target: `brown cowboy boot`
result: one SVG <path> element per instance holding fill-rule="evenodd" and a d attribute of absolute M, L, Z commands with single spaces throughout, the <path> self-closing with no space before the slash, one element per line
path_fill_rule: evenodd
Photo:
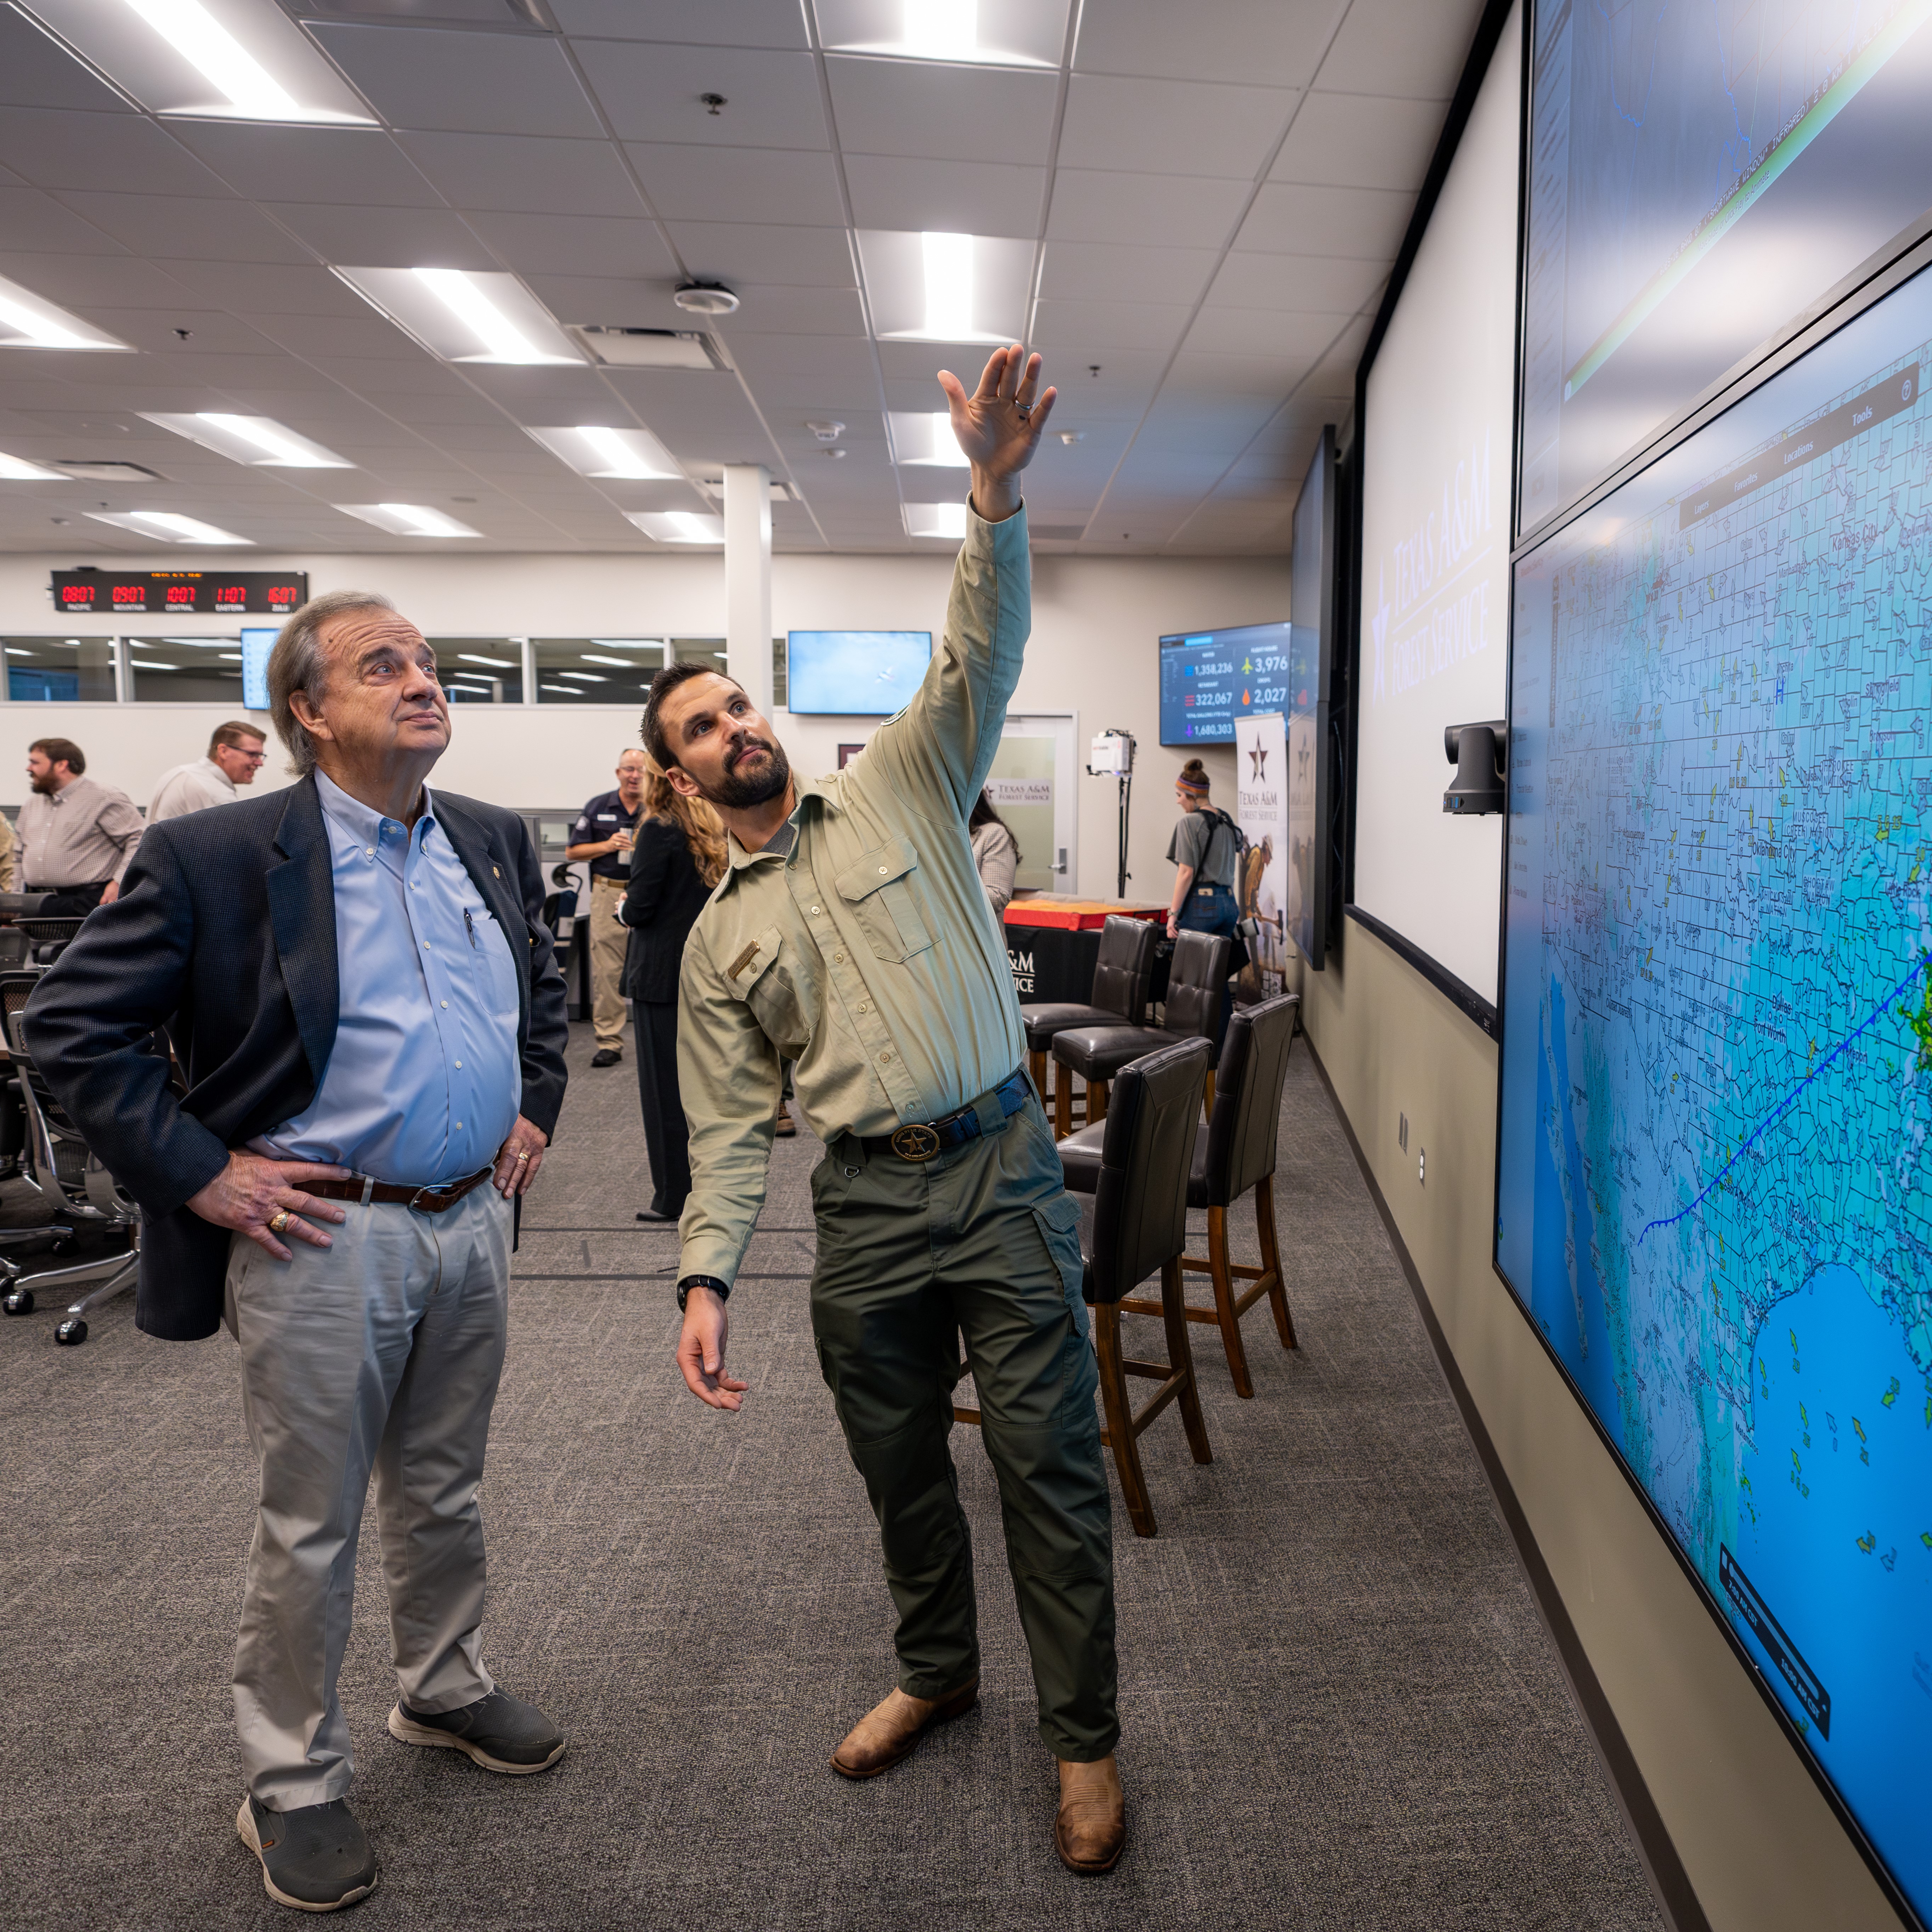
<path fill-rule="evenodd" d="M 1054 1844 L 1060 1858 L 1070 1870 L 1082 1875 L 1102 1874 L 1111 1870 L 1120 1858 L 1126 1840 L 1124 1795 L 1114 1755 L 1085 1764 L 1058 1760 L 1060 1784 L 1060 1801 L 1054 1829 Z"/>
<path fill-rule="evenodd" d="M 847 1778 L 861 1780 L 878 1775 L 910 1754 L 926 1730 L 964 1714 L 977 1702 L 977 1676 L 940 1700 L 917 1699 L 896 1688 L 854 1727 L 830 1760 L 832 1768 Z"/>

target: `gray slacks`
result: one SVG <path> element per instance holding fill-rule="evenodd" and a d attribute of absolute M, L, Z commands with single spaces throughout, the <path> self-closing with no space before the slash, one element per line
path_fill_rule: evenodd
<path fill-rule="evenodd" d="M 350 1204 L 328 1250 L 292 1242 L 292 1259 L 282 1263 L 238 1234 L 230 1247 L 225 1320 L 241 1348 L 245 1420 L 260 1467 L 259 1515 L 249 1554 L 232 1684 L 248 1790 L 269 1810 L 290 1810 L 344 1796 L 353 1779 L 352 1750 L 336 1688 L 351 1620 L 358 1536 L 369 1478 L 374 1472 L 382 1566 L 389 1601 L 392 1659 L 403 1700 L 425 1714 L 454 1710 L 489 1694 L 495 1686 L 479 1655 L 486 1562 L 477 1493 L 505 1348 L 512 1208 L 488 1182 L 440 1215 L 396 1204 Z"/>

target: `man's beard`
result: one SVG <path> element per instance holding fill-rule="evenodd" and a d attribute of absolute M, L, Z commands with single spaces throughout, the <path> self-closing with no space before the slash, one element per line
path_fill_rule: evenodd
<path fill-rule="evenodd" d="M 766 766 L 757 773 L 742 777 L 730 771 L 719 779 L 715 788 L 705 794 L 712 803 L 736 811 L 757 808 L 784 794 L 791 777 L 788 760 L 781 745 L 754 736 L 748 736 L 734 752 L 734 760 L 750 748 L 764 748 L 769 754 Z"/>
<path fill-rule="evenodd" d="M 58 788 L 54 773 L 50 771 L 43 775 L 30 779 L 31 788 L 37 794 L 44 796 L 51 796 L 57 791 Z"/>

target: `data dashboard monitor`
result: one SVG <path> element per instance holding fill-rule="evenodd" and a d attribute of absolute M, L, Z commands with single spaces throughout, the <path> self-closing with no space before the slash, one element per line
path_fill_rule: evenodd
<path fill-rule="evenodd" d="M 272 627 L 244 627 L 241 632 L 244 709 L 251 711 L 266 711 L 272 708 L 266 674 L 268 658 L 279 632 Z"/>
<path fill-rule="evenodd" d="M 1279 622 L 1163 636 L 1160 640 L 1160 742 L 1164 746 L 1233 742 L 1237 718 L 1283 712 L 1288 698 L 1292 646 L 1290 623 Z"/>
<path fill-rule="evenodd" d="M 1530 532 L 1682 416 L 1698 398 L 1924 216 L 1932 194 L 1932 15 L 1922 0 L 1759 0 L 1759 4 L 1612 8 L 1570 0 L 1540 0 L 1535 8 L 1522 340 L 1521 530 Z"/>
<path fill-rule="evenodd" d="M 932 656 L 932 633 L 924 631 L 792 630 L 788 637 L 786 710 L 795 715 L 891 715 L 909 702 L 925 676 Z"/>
<path fill-rule="evenodd" d="M 1496 1262 L 1790 1728 L 1918 1921 L 1932 1917 L 1932 1838 L 1924 1805 L 1932 1749 L 1932 422 L 1922 386 L 1932 362 L 1932 268 L 1902 284 L 1517 560 L 1514 586 Z"/>

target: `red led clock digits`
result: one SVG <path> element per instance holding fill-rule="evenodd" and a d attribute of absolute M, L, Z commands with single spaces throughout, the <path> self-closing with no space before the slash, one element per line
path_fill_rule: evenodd
<path fill-rule="evenodd" d="M 195 601 L 196 594 L 194 587 L 190 585 L 168 586 L 166 592 L 166 603 L 170 606 L 186 604 L 191 607 Z"/>
<path fill-rule="evenodd" d="M 111 588 L 112 602 L 117 605 L 132 604 L 146 604 L 145 587 L 139 585 L 115 584 Z"/>

